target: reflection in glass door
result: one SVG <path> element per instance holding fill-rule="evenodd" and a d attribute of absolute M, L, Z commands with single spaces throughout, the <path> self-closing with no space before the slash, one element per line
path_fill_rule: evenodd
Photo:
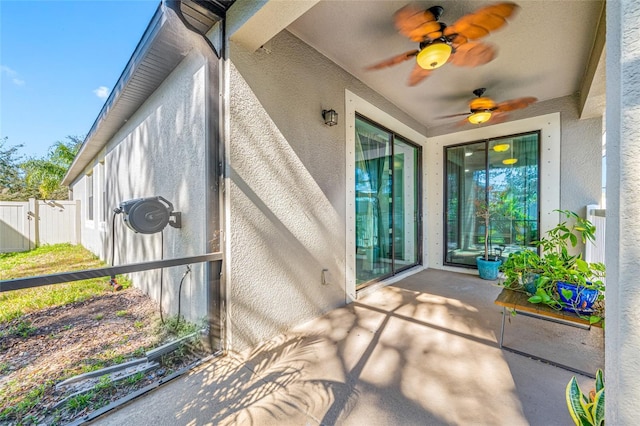
<path fill-rule="evenodd" d="M 419 148 L 389 131 L 358 117 L 356 121 L 355 207 L 356 213 L 356 283 L 360 288 L 365 283 L 395 274 L 399 271 L 418 264 L 420 259 L 419 228 L 420 209 L 419 194 Z"/>

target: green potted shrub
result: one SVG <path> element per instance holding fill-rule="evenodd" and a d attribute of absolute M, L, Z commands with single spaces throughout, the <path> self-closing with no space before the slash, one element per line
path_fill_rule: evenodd
<path fill-rule="evenodd" d="M 501 255 L 494 253 L 490 254 L 490 249 L 489 245 L 491 233 L 491 221 L 494 216 L 499 215 L 507 192 L 491 192 L 491 187 L 488 187 L 486 193 L 483 189 L 477 192 L 478 196 L 474 203 L 476 216 L 482 220 L 484 225 L 484 255 L 476 257 L 476 261 L 480 278 L 490 280 L 496 280 L 498 276 L 499 268 L 502 262 Z"/>
<path fill-rule="evenodd" d="M 545 236 L 535 243 L 540 249 L 544 256 L 527 250 L 511 254 L 501 269 L 505 274 L 504 286 L 513 290 L 524 291 L 530 294 L 529 303 L 542 303 L 556 309 L 564 309 L 574 312 L 583 317 L 588 318 L 591 323 L 597 323 L 604 318 L 604 286 L 605 266 L 601 263 L 589 263 L 583 260 L 581 254 L 573 255 L 569 254 L 569 247 L 575 247 L 580 239 L 583 243 L 595 241 L 595 227 L 591 222 L 568 210 L 557 210 L 565 219 L 547 232 Z M 527 282 L 527 278 L 532 278 L 534 282 Z"/>

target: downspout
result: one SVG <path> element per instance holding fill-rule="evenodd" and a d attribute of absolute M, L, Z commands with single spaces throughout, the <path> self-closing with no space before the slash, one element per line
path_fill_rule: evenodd
<path fill-rule="evenodd" d="M 224 74 L 220 65 L 221 56 L 207 36 L 199 31 L 185 19 L 182 13 L 179 0 L 163 0 L 163 7 L 167 7 L 167 12 L 173 11 L 184 28 L 188 30 L 187 35 L 192 43 L 207 59 L 207 75 L 205 109 L 206 113 L 205 158 L 205 249 L 208 254 L 222 251 L 223 197 L 221 189 L 224 181 L 223 159 L 224 155 L 224 125 L 226 117 L 222 101 L 219 96 L 220 87 L 224 87 Z M 223 262 L 206 262 L 205 267 L 205 280 L 207 295 L 208 334 L 206 344 L 213 354 L 226 352 L 224 321 L 225 315 L 225 284 L 222 274 L 222 265 L 225 261 L 223 256 Z M 221 31 L 224 36 L 225 16 L 220 16 Z M 220 37 L 223 51 L 225 47 L 224 37 Z"/>

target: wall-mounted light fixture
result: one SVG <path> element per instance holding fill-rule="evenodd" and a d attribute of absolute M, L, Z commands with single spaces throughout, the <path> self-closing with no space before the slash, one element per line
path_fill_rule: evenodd
<path fill-rule="evenodd" d="M 333 126 L 338 124 L 338 114 L 335 110 L 331 109 L 329 110 L 324 110 L 323 109 L 322 114 L 324 121 L 324 123 L 329 126 Z"/>

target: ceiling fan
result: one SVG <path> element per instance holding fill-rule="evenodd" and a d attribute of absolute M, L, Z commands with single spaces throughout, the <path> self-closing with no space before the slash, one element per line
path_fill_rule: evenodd
<path fill-rule="evenodd" d="M 464 16 L 450 26 L 438 21 L 444 10 L 441 6 L 434 6 L 428 9 L 424 10 L 415 5 L 407 5 L 397 11 L 394 15 L 395 26 L 401 34 L 407 37 L 412 41 L 419 43 L 419 48 L 395 56 L 366 68 L 370 70 L 386 68 L 416 57 L 416 64 L 410 75 L 408 85 L 414 86 L 430 75 L 432 71 L 448 62 L 458 66 L 475 67 L 489 62 L 494 59 L 496 51 L 490 44 L 473 41 L 486 36 L 506 24 L 506 19 L 512 16 L 519 6 L 511 2 L 492 4 L 482 8 L 473 13 Z"/>
<path fill-rule="evenodd" d="M 440 118 L 449 118 L 463 116 L 467 116 L 463 123 L 467 121 L 473 124 L 482 124 L 490 120 L 494 120 L 505 117 L 505 113 L 516 110 L 525 108 L 537 101 L 536 97 L 524 97 L 505 101 L 497 103 L 488 97 L 482 97 L 487 88 L 479 88 L 472 91 L 476 98 L 469 101 L 469 106 L 470 112 L 437 117 Z"/>

